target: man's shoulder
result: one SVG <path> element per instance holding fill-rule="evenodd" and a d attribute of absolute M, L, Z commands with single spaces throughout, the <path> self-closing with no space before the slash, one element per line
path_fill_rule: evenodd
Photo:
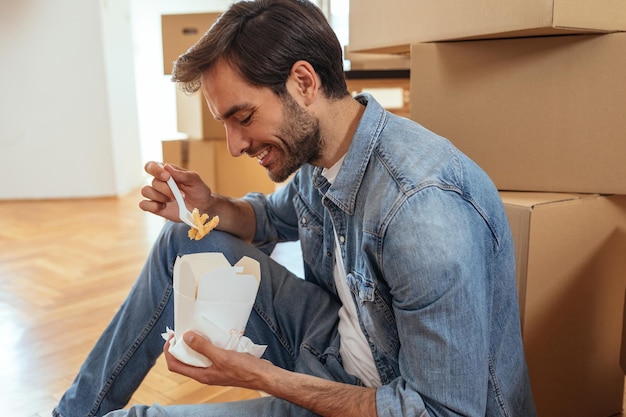
<path fill-rule="evenodd" d="M 390 113 L 384 127 L 381 131 L 375 147 L 375 155 L 383 166 L 396 176 L 416 183 L 431 180 L 433 176 L 438 178 L 449 173 L 450 169 L 458 169 L 458 159 L 461 154 L 450 141 L 416 122 Z"/>

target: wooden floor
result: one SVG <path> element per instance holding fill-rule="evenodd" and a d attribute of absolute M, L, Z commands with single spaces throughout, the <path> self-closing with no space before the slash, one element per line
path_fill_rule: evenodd
<path fill-rule="evenodd" d="M 136 206 L 140 198 L 138 192 L 123 198 L 113 198 L 42 201 L 0 201 L 0 405 L 2 417 L 21 417 L 48 416 L 74 377 L 81 363 L 127 293 L 141 267 L 149 249 L 162 225 L 162 219 L 143 212 Z M 161 358 L 132 399 L 132 403 L 163 404 L 209 402 L 259 397 L 259 392 L 231 388 L 202 386 L 194 381 L 169 372 Z"/>

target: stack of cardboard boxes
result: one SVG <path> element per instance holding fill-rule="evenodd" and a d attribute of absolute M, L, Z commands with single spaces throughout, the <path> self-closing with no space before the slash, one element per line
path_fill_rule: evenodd
<path fill-rule="evenodd" d="M 248 192 L 258 192 L 269 193 L 275 189 L 275 185 L 268 177 L 264 169 L 258 165 L 257 160 L 246 156 L 235 158 L 229 154 L 223 125 L 214 119 L 207 106 L 201 92 L 190 95 L 176 88 L 177 129 L 185 138 L 162 141 L 163 161 L 170 163 L 198 172 L 214 192 L 233 197 L 242 196 Z M 164 66 L 164 74 L 171 74 L 173 62 L 200 38 L 218 17 L 220 13 L 196 13 L 190 14 L 162 15 L 162 31 Z"/>
<path fill-rule="evenodd" d="M 626 3 L 616 0 L 529 0 L 456 2 L 451 0 L 388 1 L 383 8 L 375 0 L 357 0 L 350 3 L 350 50 L 356 52 L 410 54 L 411 118 L 453 142 L 487 171 L 501 193 L 515 240 L 522 330 L 534 397 L 540 417 L 607 417 L 623 410 L 624 375 L 620 365 L 626 271 L 626 57 L 626 19 Z"/>
<path fill-rule="evenodd" d="M 344 59 L 350 62 L 349 69 L 345 71 L 347 87 L 353 96 L 362 93 L 368 93 L 375 97 L 382 106 L 389 111 L 404 117 L 410 117 L 410 60 L 408 55 L 369 53 L 353 53 L 344 47 Z"/>

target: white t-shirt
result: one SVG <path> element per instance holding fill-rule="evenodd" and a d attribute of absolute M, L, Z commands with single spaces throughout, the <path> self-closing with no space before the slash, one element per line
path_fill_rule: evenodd
<path fill-rule="evenodd" d="M 335 238 L 335 254 L 334 279 L 339 297 L 343 304 L 339 311 L 339 322 L 338 329 L 341 341 L 340 346 L 340 352 L 345 370 L 351 374 L 356 375 L 366 386 L 376 387 L 381 385 L 380 377 L 374 363 L 372 352 L 359 324 L 358 315 L 351 292 L 346 282 L 346 273 L 341 250 L 341 239 L 334 230 Z M 343 156 L 332 168 L 322 170 L 322 175 L 332 184 L 338 173 L 344 158 Z"/>

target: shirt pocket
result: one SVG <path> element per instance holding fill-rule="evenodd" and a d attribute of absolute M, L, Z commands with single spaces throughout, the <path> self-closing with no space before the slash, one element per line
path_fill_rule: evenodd
<path fill-rule="evenodd" d="M 357 309 L 368 340 L 372 343 L 381 354 L 388 356 L 397 354 L 399 347 L 399 339 L 394 315 L 388 304 L 383 298 L 377 289 L 375 282 L 359 272 L 353 271 L 346 276 L 348 285 L 357 303 Z"/>
<path fill-rule="evenodd" d="M 314 210 L 310 206 L 303 198 L 301 194 L 298 194 L 294 197 L 293 202 L 298 218 L 298 233 L 302 248 L 302 254 L 304 262 L 308 264 L 314 271 L 316 267 L 321 267 L 323 258 L 323 218 Z"/>

